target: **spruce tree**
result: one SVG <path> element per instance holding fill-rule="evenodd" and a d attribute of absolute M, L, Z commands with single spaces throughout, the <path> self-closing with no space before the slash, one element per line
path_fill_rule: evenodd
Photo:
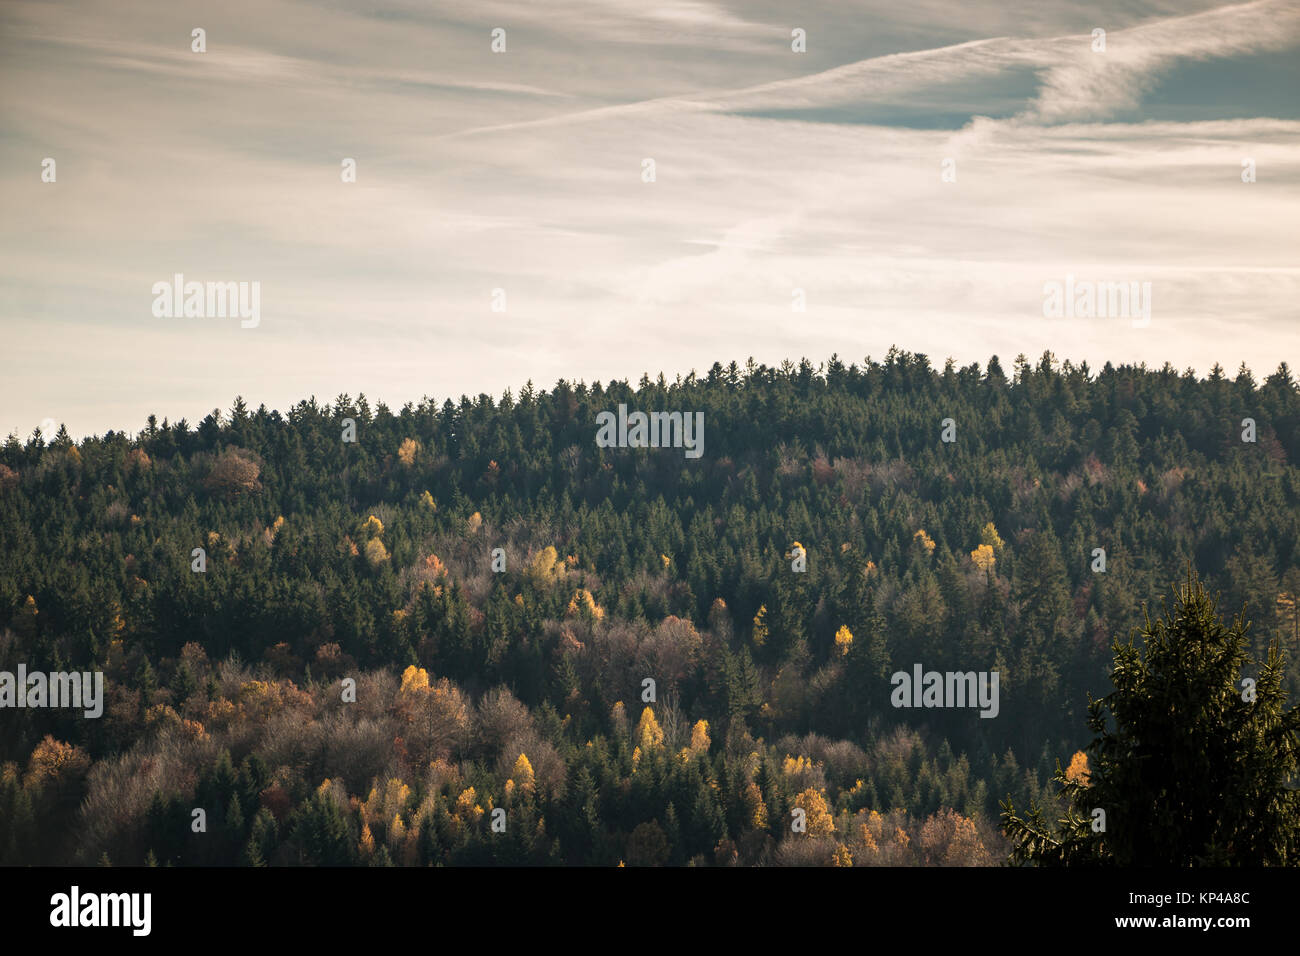
<path fill-rule="evenodd" d="M 1097 735 L 1088 748 L 1087 774 L 1055 772 L 1067 810 L 1054 829 L 1047 826 L 1042 808 L 1032 804 L 1026 819 L 1017 815 L 1009 800 L 1003 803 L 1002 823 L 1013 844 L 1011 862 L 1045 865 L 1110 864 L 1124 866 L 1255 866 L 1300 864 L 1300 790 L 1296 789 L 1300 744 L 1300 708 L 1285 709 L 1283 655 L 1275 641 L 1261 667 L 1248 655 L 1247 622 L 1240 614 L 1228 625 L 1218 616 L 1217 603 L 1190 569 L 1187 584 L 1179 589 L 1173 610 L 1145 623 L 1142 647 L 1130 640 L 1114 645 L 1113 694 L 1090 702 L 1089 728 Z"/>

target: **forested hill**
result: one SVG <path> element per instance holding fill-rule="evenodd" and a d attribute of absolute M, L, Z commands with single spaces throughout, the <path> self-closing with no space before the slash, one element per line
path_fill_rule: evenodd
<path fill-rule="evenodd" d="M 713 366 L 705 376 L 589 384 L 388 407 L 345 395 L 279 412 L 237 401 L 229 412 L 83 440 L 10 437 L 0 455 L 0 668 L 103 669 L 109 698 L 101 720 L 52 710 L 0 711 L 0 862 L 153 858 L 183 862 L 666 862 L 786 859 L 821 851 L 889 862 L 991 862 L 1002 847 L 990 821 L 1002 796 L 1039 796 L 1050 769 L 1084 743 L 1087 696 L 1107 694 L 1110 651 L 1192 566 L 1222 595 L 1225 614 L 1245 607 L 1256 649 L 1278 635 L 1295 652 L 1300 581 L 1300 395 L 1285 364 L 1260 384 L 1244 367 L 1234 376 L 1057 362 L 933 367 L 926 357 L 892 350 L 883 362 Z M 894 709 L 889 675 L 918 664 L 931 671 L 999 671 L 1002 704 L 994 720 L 964 709 Z M 702 449 L 598 447 L 598 414 L 636 411 L 703 412 Z M 790 805 L 822 800 L 821 841 L 786 847 Z M 195 843 L 183 822 L 199 800 L 225 842 Z M 507 845 L 478 818 L 496 806 L 519 808 Z M 340 702 L 340 680 L 358 678 L 357 703 Z M 656 681 L 655 703 L 642 704 L 643 679 Z"/>

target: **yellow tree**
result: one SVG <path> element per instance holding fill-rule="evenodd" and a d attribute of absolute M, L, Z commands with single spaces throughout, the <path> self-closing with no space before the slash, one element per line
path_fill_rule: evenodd
<path fill-rule="evenodd" d="M 693 754 L 708 753 L 711 743 L 708 731 L 708 723 L 704 720 L 700 720 L 695 723 L 692 731 L 689 749 Z"/>
<path fill-rule="evenodd" d="M 427 691 L 430 685 L 427 671 L 423 668 L 419 668 L 414 665 L 409 665 L 402 674 L 399 693 L 410 693 L 421 690 Z"/>
<path fill-rule="evenodd" d="M 535 785 L 535 779 L 533 767 L 525 754 L 521 753 L 512 768 L 511 779 L 515 781 L 516 787 L 527 793 L 533 792 Z"/>
<path fill-rule="evenodd" d="M 837 631 L 834 638 L 835 644 L 840 652 L 841 656 L 846 656 L 849 652 L 852 646 L 854 638 L 852 633 L 846 625 L 842 625 Z"/>
<path fill-rule="evenodd" d="M 1085 787 L 1089 786 L 1089 768 L 1086 754 L 1082 751 L 1077 751 L 1073 756 L 1066 772 L 1066 779 L 1072 782 L 1076 782 Z"/>
<path fill-rule="evenodd" d="M 410 438 L 406 438 L 402 442 L 399 448 L 398 453 L 399 460 L 406 466 L 412 466 L 417 455 L 420 449 L 419 443 Z"/>
<path fill-rule="evenodd" d="M 452 814 L 459 819 L 469 822 L 477 822 L 484 812 L 484 808 L 477 803 L 477 796 L 475 788 L 471 786 L 462 791 L 457 800 Z"/>
<path fill-rule="evenodd" d="M 980 571 L 987 573 L 993 572 L 996 560 L 994 549 L 992 545 L 981 543 L 975 550 L 970 553 L 971 560 Z"/>
<path fill-rule="evenodd" d="M 538 585 L 548 585 L 553 583 L 564 574 L 564 567 L 554 546 L 548 546 L 534 556 L 525 568 L 525 574 Z"/>
<path fill-rule="evenodd" d="M 797 794 L 792 805 L 803 810 L 806 818 L 806 832 L 810 835 L 832 835 L 835 831 L 834 822 L 825 799 L 821 792 L 811 787 Z"/>
<path fill-rule="evenodd" d="M 652 708 L 647 706 L 643 711 L 636 730 L 637 747 L 644 752 L 663 746 L 664 734 L 654 715 Z"/>

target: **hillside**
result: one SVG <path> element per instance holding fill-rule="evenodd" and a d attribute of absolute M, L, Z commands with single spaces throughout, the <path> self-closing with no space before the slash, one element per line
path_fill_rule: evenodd
<path fill-rule="evenodd" d="M 389 407 L 346 395 L 276 411 L 236 401 L 231 411 L 82 440 L 11 437 L 0 452 L 0 670 L 104 671 L 102 718 L 56 709 L 7 710 L 0 761 L 0 862 L 447 863 L 998 863 L 1007 853 L 995 819 L 1000 798 L 1051 800 L 1049 774 L 1085 744 L 1088 697 L 1108 693 L 1112 641 L 1128 636 L 1190 566 L 1248 618 L 1256 656 L 1276 636 L 1291 652 L 1285 686 L 1297 697 L 1300 575 L 1300 395 L 1285 364 L 1260 384 L 1244 366 L 1235 376 L 1057 362 L 933 367 L 925 356 L 891 350 L 884 362 L 714 366 L 703 377 L 582 384 Z M 999 707 L 990 720 L 971 707 L 897 708 L 891 675 L 924 671 L 998 673 Z M 677 411 L 700 423 L 698 458 L 685 447 L 602 447 L 600 414 Z M 809 840 L 789 840 L 792 808 L 805 810 Z M 205 808 L 207 833 L 192 832 L 192 809 Z M 505 809 L 505 835 L 492 831 L 495 808 Z"/>

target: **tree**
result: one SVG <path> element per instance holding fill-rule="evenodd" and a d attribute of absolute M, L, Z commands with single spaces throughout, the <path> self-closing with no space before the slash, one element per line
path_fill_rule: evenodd
<path fill-rule="evenodd" d="M 217 459 L 205 481 L 205 486 L 209 492 L 231 498 L 258 491 L 261 487 L 259 482 L 260 466 L 251 453 L 241 449 L 229 448 Z"/>
<path fill-rule="evenodd" d="M 367 563 L 373 568 L 377 568 L 389 560 L 389 554 L 382 541 L 376 537 L 367 542 L 365 548 L 365 552 Z"/>
<path fill-rule="evenodd" d="M 711 745 L 708 724 L 706 720 L 699 720 L 694 725 L 692 729 L 689 751 L 693 754 L 707 754 Z"/>
<path fill-rule="evenodd" d="M 663 746 L 664 734 L 656 719 L 652 708 L 644 707 L 635 734 L 638 747 L 644 752 Z"/>
<path fill-rule="evenodd" d="M 802 791 L 794 798 L 792 806 L 804 810 L 806 831 L 811 836 L 826 836 L 835 833 L 834 822 L 824 795 L 819 790 L 810 787 Z"/>
<path fill-rule="evenodd" d="M 511 777 L 522 792 L 529 793 L 533 792 L 535 785 L 535 777 L 532 765 L 524 753 L 520 754 L 513 767 Z"/>
<path fill-rule="evenodd" d="M 1009 799 L 1003 805 L 1002 823 L 1013 843 L 1012 862 L 1049 865 L 1110 864 L 1125 866 L 1295 865 L 1300 862 L 1300 791 L 1289 785 L 1300 767 L 1300 708 L 1284 709 L 1283 656 L 1275 641 L 1258 669 L 1247 653 L 1247 621 L 1240 615 L 1227 625 L 1218 617 L 1217 604 L 1190 569 L 1187 584 L 1179 589 L 1174 606 L 1153 622 L 1148 616 L 1141 648 L 1132 641 L 1114 646 L 1113 694 L 1090 702 L 1089 727 L 1097 736 L 1089 746 L 1088 774 L 1057 770 L 1056 777 L 1068 808 L 1054 830 L 1045 823 L 1042 809 L 1031 804 L 1027 819 L 1016 815 Z"/>
<path fill-rule="evenodd" d="M 987 573 L 991 573 L 995 566 L 995 554 L 993 545 L 981 543 L 975 550 L 970 553 L 971 560 L 980 571 Z"/>
<path fill-rule="evenodd" d="M 296 813 L 294 830 L 296 841 L 307 864 L 331 866 L 347 865 L 353 862 L 354 852 L 354 842 L 344 813 L 328 790 L 323 785 Z"/>
<path fill-rule="evenodd" d="M 985 545 L 992 549 L 994 558 L 1000 557 L 1006 544 L 1000 536 L 993 522 L 990 521 L 985 524 L 981 531 L 981 545 Z"/>
<path fill-rule="evenodd" d="M 990 360 L 988 375 L 892 350 L 886 364 L 744 363 L 705 376 L 526 389 L 497 405 L 486 395 L 371 410 L 362 398 L 212 413 L 197 429 L 180 420 L 71 442 L 65 430 L 0 443 L 0 706 L 15 702 L 17 665 L 104 674 L 103 720 L 82 720 L 75 709 L 25 709 L 0 739 L 0 864 L 138 863 L 151 848 L 161 866 L 339 860 L 372 864 L 630 863 L 629 833 L 657 820 L 673 863 L 827 862 L 840 842 L 858 864 L 885 865 L 1005 856 L 986 828 L 1001 796 L 1057 814 L 1051 766 L 1058 755 L 1070 783 L 1092 790 L 1093 752 L 1072 760 L 1087 726 L 1086 692 L 1105 693 L 1112 635 L 1126 634 L 1141 601 L 1191 563 L 1252 621 L 1248 654 L 1262 662 L 1274 636 L 1289 650 L 1285 688 L 1300 692 L 1300 513 L 1291 499 L 1300 479 L 1300 394 L 1286 369 L 1259 388 L 1171 369 L 1016 360 L 1014 383 Z M 620 404 L 643 410 L 699 409 L 713 425 L 707 466 L 661 452 L 611 453 L 591 445 L 594 415 Z M 923 670 L 1000 672 L 1000 718 L 890 707 L 891 675 Z M 837 834 L 790 840 L 791 797 L 811 786 L 822 793 Z M 419 782 L 409 800 L 361 815 L 351 805 L 394 775 Z M 780 557 L 797 537 L 820 555 L 802 574 Z M 344 828 L 315 803 L 313 784 L 326 775 Z M 864 840 L 851 816 L 874 807 L 891 815 Z M 949 416 L 961 425 L 959 444 L 940 447 L 933 426 Z M 797 752 L 818 766 L 788 775 L 780 758 Z M 189 812 L 206 806 L 209 837 L 191 834 Z M 261 469 L 245 494 L 233 458 Z M 1241 441 L 1242 417 L 1258 421 L 1258 445 Z M 536 772 L 533 795 L 517 758 L 524 751 Z M 489 826 L 495 808 L 509 811 L 505 835 Z M 658 700 L 640 701 L 639 685 L 653 676 Z M 83 761 L 38 743 L 47 734 Z"/>
<path fill-rule="evenodd" d="M 627 862 L 633 866 L 660 866 L 667 861 L 671 851 L 667 838 L 663 830 L 655 820 L 639 824 L 630 834 L 627 843 Z"/>
<path fill-rule="evenodd" d="M 766 621 L 766 606 L 761 606 L 752 621 L 752 639 L 755 646 L 761 648 L 766 644 L 768 635 L 768 627 Z"/>

